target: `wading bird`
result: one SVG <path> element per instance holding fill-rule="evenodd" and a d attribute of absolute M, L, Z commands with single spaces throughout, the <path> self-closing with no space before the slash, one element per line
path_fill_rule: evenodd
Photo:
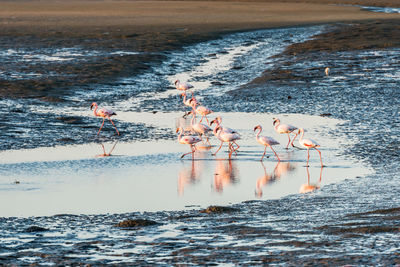
<path fill-rule="evenodd" d="M 215 157 L 217 153 L 221 148 L 224 142 L 226 142 L 228 143 L 229 151 L 229 157 L 230 159 L 233 152 L 237 153 L 233 147 L 232 142 L 240 139 L 240 135 L 236 133 L 230 133 L 222 131 L 222 127 L 218 126 L 214 128 L 213 132 L 216 137 L 221 141 L 221 145 L 220 146 L 215 153 L 211 154 Z"/>
<path fill-rule="evenodd" d="M 199 122 L 200 123 L 195 123 L 195 116 L 194 111 L 190 111 L 187 115 L 193 114 L 191 121 L 191 126 L 194 132 L 197 132 L 195 133 L 199 134 L 200 138 L 204 144 L 202 137 L 202 136 L 207 133 L 212 131 L 212 129 L 207 125 L 203 124 Z M 206 135 L 206 140 L 208 144 L 209 146 L 210 144 L 210 143 L 207 136 Z"/>
<path fill-rule="evenodd" d="M 326 66 L 325 71 L 326 76 L 329 76 L 330 70 L 330 69 L 331 68 L 327 67 Z"/>
<path fill-rule="evenodd" d="M 257 134 L 256 135 L 256 141 L 265 147 L 263 155 L 261 159 L 261 161 L 262 161 L 266 153 L 267 146 L 268 148 L 269 146 L 274 153 L 278 160 L 279 162 L 280 160 L 280 158 L 272 147 L 274 145 L 276 145 L 280 144 L 280 143 L 271 137 L 263 136 L 259 136 L 262 130 L 262 129 L 261 125 L 257 125 L 256 127 L 255 125 L 254 131 L 259 130 Z"/>
<path fill-rule="evenodd" d="M 276 118 L 274 118 L 273 124 L 274 128 L 277 133 L 282 134 L 286 133 L 288 136 L 289 141 L 286 147 L 287 150 L 290 143 L 291 143 L 292 146 L 294 141 L 297 136 L 297 133 L 291 142 L 290 133 L 291 133 L 297 129 L 298 129 L 297 127 L 287 124 L 280 124 L 280 119 Z"/>
<path fill-rule="evenodd" d="M 182 84 L 178 78 L 174 83 L 176 88 L 177 89 L 183 91 L 185 91 L 189 89 L 193 88 L 193 85 L 190 84 L 185 82 L 183 83 Z"/>
<path fill-rule="evenodd" d="M 306 148 L 307 148 L 308 157 L 307 158 L 307 168 L 309 165 L 309 157 L 310 159 L 309 151 L 312 147 L 313 148 L 318 151 L 320 157 L 321 167 L 324 167 L 322 160 L 321 151 L 316 148 L 321 146 L 315 141 L 311 139 L 303 139 L 304 134 L 304 130 L 305 129 L 301 128 L 298 130 L 298 134 L 301 134 L 299 141 L 300 145 Z"/>
<path fill-rule="evenodd" d="M 191 135 L 186 135 L 182 136 L 183 132 L 183 128 L 179 127 L 176 132 L 179 133 L 178 138 L 179 143 L 183 144 L 187 144 L 190 145 L 191 149 L 191 152 L 186 153 L 181 156 L 181 158 L 189 154 L 192 154 L 192 160 L 194 157 L 194 153 L 196 150 L 195 144 L 201 141 L 201 138 L 197 136 Z"/>
<path fill-rule="evenodd" d="M 228 127 L 225 127 L 221 125 L 222 121 L 222 118 L 219 116 L 217 116 L 214 120 L 210 122 L 210 126 L 214 123 L 216 123 L 216 127 L 220 126 L 221 127 L 223 132 L 231 133 L 235 133 L 237 134 L 239 133 L 235 130 Z M 231 142 L 236 145 L 235 152 L 236 154 L 236 152 L 240 147 L 235 141 Z"/>
<path fill-rule="evenodd" d="M 198 102 L 195 100 L 191 99 L 190 102 L 191 105 L 193 109 L 197 114 L 201 115 L 200 123 L 204 117 L 207 121 L 207 124 L 210 125 L 210 124 L 207 117 L 206 117 L 207 115 L 212 113 L 213 111 L 204 106 L 198 106 Z"/>
<path fill-rule="evenodd" d="M 108 118 L 112 124 L 115 128 L 118 135 L 120 135 L 118 130 L 114 123 L 113 122 L 110 117 L 116 115 L 117 115 L 113 110 L 105 109 L 107 108 L 102 108 L 98 110 L 98 106 L 96 102 L 92 102 L 90 109 L 92 110 L 94 106 L 95 107 L 94 112 L 93 110 L 95 116 L 98 116 L 103 118 L 103 121 L 101 126 L 97 134 L 98 136 L 104 124 L 106 118 Z"/>

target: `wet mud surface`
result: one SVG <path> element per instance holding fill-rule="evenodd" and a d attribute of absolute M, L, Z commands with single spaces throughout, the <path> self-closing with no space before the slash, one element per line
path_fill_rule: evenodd
<path fill-rule="evenodd" d="M 284 264 L 289 266 L 308 265 L 400 265 L 399 215 L 400 149 L 399 82 L 400 56 L 397 36 L 391 42 L 378 34 L 396 31 L 396 24 L 389 24 L 395 29 L 385 30 L 379 21 L 375 37 L 390 46 L 362 46 L 359 39 L 352 47 L 344 44 L 351 42 L 353 28 L 346 26 L 321 35 L 326 41 L 315 40 L 292 46 L 274 59 L 273 63 L 261 77 L 242 87 L 216 98 L 205 95 L 203 100 L 214 110 L 233 111 L 237 109 L 247 112 L 326 114 L 346 121 L 337 128 L 337 134 L 353 143 L 343 148 L 343 155 L 372 166 L 375 173 L 366 176 L 326 186 L 313 193 L 300 196 L 293 195 L 276 200 L 258 201 L 249 201 L 223 208 L 212 207 L 203 212 L 198 209 L 173 212 L 137 212 L 120 214 L 78 215 L 61 214 L 56 216 L 20 218 L 14 217 L 0 218 L 1 235 L 0 260 L 5 264 L 52 263 L 62 265 L 95 264 L 110 264 L 221 265 L 227 263 L 245 265 Z M 53 120 L 62 125 L 69 124 L 81 125 L 80 133 L 86 123 L 79 118 L 54 116 Z M 114 226 L 128 220 L 137 220 L 126 224 L 132 226 L 141 221 L 141 226 L 128 231 Z M 144 104 L 147 108 L 157 110 L 163 109 L 155 102 L 148 101 Z M 319 49 L 323 43 L 338 43 L 334 48 Z M 97 130 L 97 122 L 93 122 L 84 134 Z M 120 123 L 123 131 L 140 126 Z M 172 108 L 167 104 L 177 99 L 165 99 L 165 110 Z M 328 66 L 331 70 L 330 75 L 325 77 L 324 70 Z M 365 30 L 370 32 L 371 25 L 365 24 Z M 340 38 L 348 40 L 340 45 Z M 71 134 L 61 138 L 73 138 Z M 17 109 L 15 113 L 24 114 Z"/>

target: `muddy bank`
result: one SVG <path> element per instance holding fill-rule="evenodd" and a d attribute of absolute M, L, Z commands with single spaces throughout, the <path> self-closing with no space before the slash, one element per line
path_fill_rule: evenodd
<path fill-rule="evenodd" d="M 277 59 L 277 62 L 273 68 L 267 70 L 263 74 L 252 81 L 248 86 L 260 85 L 268 82 L 272 82 L 278 84 L 289 84 L 295 82 L 308 82 L 321 77 L 324 73 L 325 68 L 329 66 L 331 74 L 339 74 L 334 65 L 327 65 L 319 67 L 295 68 L 295 65 L 311 61 L 328 60 L 331 53 L 359 50 L 386 49 L 387 48 L 400 47 L 400 20 L 381 20 L 379 21 L 372 21 L 359 23 L 355 23 L 348 25 L 339 25 L 333 26 L 326 32 L 316 35 L 312 39 L 305 42 L 292 44 L 285 49 L 285 51 L 280 54 L 273 57 Z M 348 68 L 352 67 L 349 62 Z"/>

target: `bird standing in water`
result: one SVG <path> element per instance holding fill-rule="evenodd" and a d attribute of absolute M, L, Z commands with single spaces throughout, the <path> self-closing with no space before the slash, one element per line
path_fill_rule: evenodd
<path fill-rule="evenodd" d="M 102 108 L 98 110 L 98 106 L 96 102 L 92 102 L 90 109 L 92 110 L 94 106 L 95 107 L 93 112 L 95 116 L 102 117 L 103 119 L 102 125 L 101 126 L 97 134 L 98 136 L 104 124 L 106 118 L 108 118 L 112 124 L 115 128 L 118 135 L 120 135 L 118 130 L 117 128 L 111 119 L 111 116 L 117 115 L 113 110 L 105 109 L 107 108 Z"/>
<path fill-rule="evenodd" d="M 257 125 L 256 127 L 255 125 L 254 131 L 259 130 L 259 131 L 256 136 L 256 141 L 265 147 L 263 155 L 261 159 L 261 161 L 262 161 L 266 153 L 266 148 L 269 147 L 271 148 L 278 160 L 279 162 L 280 160 L 280 158 L 272 147 L 273 145 L 277 145 L 280 144 L 280 143 L 271 137 L 263 136 L 259 136 L 262 130 L 262 129 L 261 125 Z"/>
<path fill-rule="evenodd" d="M 194 153 L 196 150 L 195 144 L 201 141 L 201 138 L 198 136 L 190 135 L 186 135 L 182 136 L 183 132 L 183 128 L 179 127 L 176 132 L 179 133 L 178 138 L 178 142 L 182 144 L 186 144 L 190 145 L 191 149 L 191 152 L 186 153 L 181 156 L 181 158 L 189 154 L 192 154 L 192 159 L 194 159 Z"/>
<path fill-rule="evenodd" d="M 201 115 L 200 123 L 201 121 L 202 123 L 203 118 L 205 118 L 207 122 L 208 125 L 210 125 L 210 122 L 208 120 L 207 115 L 212 113 L 213 111 L 204 106 L 198 106 L 199 103 L 194 99 L 192 99 L 191 98 L 190 103 L 192 107 L 194 112 L 200 115 Z"/>
<path fill-rule="evenodd" d="M 299 141 L 300 145 L 306 148 L 307 148 L 308 157 L 307 160 L 307 168 L 309 165 L 309 157 L 310 159 L 309 151 L 312 147 L 313 148 L 318 151 L 320 157 L 321 167 L 321 168 L 324 167 L 322 160 L 321 151 L 316 148 L 321 146 L 315 141 L 311 139 L 303 139 L 304 134 L 304 130 L 305 129 L 301 128 L 298 130 L 298 134 L 301 134 Z"/>
<path fill-rule="evenodd" d="M 221 145 L 220 146 L 215 153 L 212 154 L 214 157 L 221 148 L 224 142 L 226 142 L 228 143 L 229 151 L 229 159 L 234 151 L 236 154 L 236 150 L 233 147 L 232 142 L 233 142 L 240 139 L 240 135 L 236 133 L 230 133 L 222 131 L 222 127 L 220 126 L 218 126 L 214 128 L 213 132 L 216 137 L 221 141 Z"/>
<path fill-rule="evenodd" d="M 297 127 L 287 124 L 280 124 L 280 119 L 276 118 L 274 118 L 273 124 L 274 128 L 277 133 L 282 134 L 286 133 L 288 136 L 289 141 L 286 147 L 287 150 L 290 143 L 291 143 L 292 146 L 294 141 L 297 136 L 297 133 L 291 142 L 290 133 L 291 133 L 297 129 L 298 129 Z"/>

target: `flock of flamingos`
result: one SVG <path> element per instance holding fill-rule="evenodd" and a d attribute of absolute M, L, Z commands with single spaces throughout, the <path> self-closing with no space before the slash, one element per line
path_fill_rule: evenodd
<path fill-rule="evenodd" d="M 213 112 L 198 102 L 191 91 L 191 98 L 187 98 L 187 91 L 194 87 L 188 83 L 175 80 L 175 86 L 177 90 L 182 91 L 181 96 L 183 99 L 183 104 L 191 108 L 190 112 L 185 113 L 184 118 L 192 114 L 190 127 L 186 128 L 180 127 L 177 128 L 178 138 L 179 143 L 190 145 L 191 151 L 182 155 L 181 158 L 191 154 L 193 161 L 196 150 L 196 144 L 200 142 L 205 143 L 202 137 L 206 138 L 206 142 L 211 148 L 207 135 L 208 133 L 212 132 L 216 138 L 221 141 L 220 147 L 211 155 L 215 156 L 222 147 L 223 143 L 228 143 L 229 159 L 234 152 L 236 156 L 240 146 L 236 142 L 241 139 L 239 133 L 235 130 L 221 125 L 222 120 L 220 116 L 209 122 L 207 116 Z M 287 124 L 281 124 L 279 119 L 273 119 L 274 130 L 280 134 L 287 134 L 289 140 L 287 144 L 286 149 L 291 145 L 294 146 L 293 142 L 300 133 L 299 144 L 307 150 L 307 166 L 309 165 L 310 149 L 314 149 L 319 152 L 321 167 L 323 167 L 321 151 L 317 148 L 321 146 L 315 141 L 311 139 L 304 139 L 304 129 Z M 271 148 L 279 162 L 280 158 L 273 148 L 273 146 L 281 144 L 273 138 L 266 136 L 260 136 L 262 129 L 261 125 L 254 126 L 254 132 L 256 132 L 256 141 L 264 147 L 264 152 L 261 158 L 262 162 L 266 152 L 267 147 Z M 116 113 L 111 110 L 103 108 L 99 109 L 97 103 L 92 103 L 91 108 L 94 109 L 94 115 L 104 118 L 97 135 L 99 135 L 106 118 L 110 121 L 119 136 L 119 131 L 111 119 Z M 196 114 L 201 116 L 200 121 L 196 123 Z M 207 120 L 207 124 L 202 123 L 203 119 Z M 291 140 L 290 134 L 296 134 Z M 215 125 L 214 129 L 211 128 L 214 123 Z"/>

